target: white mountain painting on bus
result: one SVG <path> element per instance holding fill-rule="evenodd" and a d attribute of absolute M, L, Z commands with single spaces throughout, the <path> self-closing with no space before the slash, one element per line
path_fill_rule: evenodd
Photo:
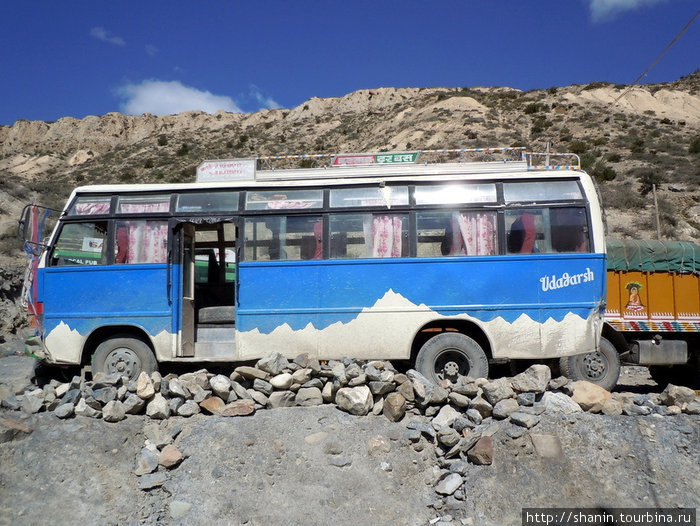
<path fill-rule="evenodd" d="M 336 322 L 323 329 L 316 329 L 311 322 L 302 329 L 294 330 L 286 322 L 267 334 L 255 329 L 237 334 L 241 359 L 256 358 L 262 349 L 266 352 L 277 351 L 291 356 L 301 353 L 307 353 L 311 356 L 317 356 L 320 349 L 330 351 L 336 359 L 348 356 L 359 359 L 371 359 L 381 355 L 387 359 L 404 359 L 415 336 L 415 331 L 427 323 L 445 317 L 424 304 L 418 305 L 390 289 L 371 307 L 362 309 L 356 318 L 346 323 Z M 556 349 L 567 350 L 571 344 L 565 336 L 570 333 L 579 333 L 581 323 L 586 325 L 590 322 L 573 313 L 569 313 L 560 321 L 549 319 L 543 324 L 524 314 L 511 323 L 500 317 L 483 322 L 465 314 L 456 315 L 461 318 L 472 320 L 481 325 L 500 345 L 498 349 L 494 349 L 496 356 L 509 356 L 515 358 L 535 358 L 542 355 L 539 338 L 542 334 L 545 346 L 556 344 Z M 576 354 L 575 350 L 569 350 L 564 354 Z"/>

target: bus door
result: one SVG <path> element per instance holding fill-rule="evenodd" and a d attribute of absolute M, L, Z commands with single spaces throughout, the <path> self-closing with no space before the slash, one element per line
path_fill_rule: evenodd
<path fill-rule="evenodd" d="M 232 218 L 208 218 L 204 221 L 196 223 L 182 223 L 176 229 L 179 248 L 176 267 L 173 271 L 173 281 L 178 284 L 179 317 L 176 321 L 180 329 L 180 343 L 178 356 L 205 358 L 233 358 L 235 327 L 235 297 L 237 276 L 236 245 L 236 225 Z"/>

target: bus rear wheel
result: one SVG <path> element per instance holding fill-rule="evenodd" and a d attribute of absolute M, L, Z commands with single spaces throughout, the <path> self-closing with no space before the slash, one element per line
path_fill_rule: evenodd
<path fill-rule="evenodd" d="M 605 338 L 601 336 L 599 348 L 599 351 L 575 356 L 561 358 L 559 363 L 562 374 L 574 381 L 584 380 L 595 384 L 609 391 L 615 387 L 618 381 L 621 368 L 619 355 L 613 344 Z"/>
<path fill-rule="evenodd" d="M 93 376 L 100 371 L 107 374 L 119 373 L 133 380 L 137 378 L 141 372 L 151 373 L 157 370 L 157 363 L 154 355 L 149 346 L 143 341 L 129 337 L 114 337 L 103 342 L 97 347 L 92 359 L 92 368 Z"/>
<path fill-rule="evenodd" d="M 468 376 L 473 378 L 488 377 L 488 360 L 483 350 L 475 340 L 461 333 L 446 332 L 433 337 L 422 346 L 416 358 L 416 369 L 427 378 L 435 383 L 445 380 L 456 383 L 459 378 Z"/>

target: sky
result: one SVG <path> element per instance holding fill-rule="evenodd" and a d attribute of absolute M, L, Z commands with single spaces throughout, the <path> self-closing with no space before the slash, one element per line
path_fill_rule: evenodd
<path fill-rule="evenodd" d="M 700 9 L 699 0 L 162 0 L 0 0 L 0 125 L 11 125 L 19 119 L 53 121 L 66 116 L 80 118 L 112 112 L 164 115 L 190 110 L 252 112 L 267 108 L 292 108 L 312 97 L 340 97 L 357 90 L 384 87 L 446 87 L 505 86 L 526 90 L 602 81 L 624 84 L 633 83 L 665 50 Z M 640 82 L 671 82 L 700 68 L 700 15 Z"/>

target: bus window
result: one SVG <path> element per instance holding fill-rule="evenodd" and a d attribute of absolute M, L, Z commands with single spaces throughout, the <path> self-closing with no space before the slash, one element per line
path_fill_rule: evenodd
<path fill-rule="evenodd" d="M 162 195 L 150 195 L 120 196 L 117 208 L 117 213 L 132 214 L 147 214 L 164 212 L 168 212 L 170 208 L 170 194 Z"/>
<path fill-rule="evenodd" d="M 93 215 L 108 214 L 110 210 L 110 206 L 111 196 L 84 196 L 76 199 L 73 205 L 69 210 L 67 215 Z"/>
<path fill-rule="evenodd" d="M 53 250 L 51 260 L 52 266 L 73 266 L 105 264 L 107 229 L 107 221 L 85 223 L 70 223 L 64 225 Z"/>
<path fill-rule="evenodd" d="M 331 258 L 340 259 L 403 257 L 408 255 L 408 214 L 338 214 L 330 216 Z"/>
<path fill-rule="evenodd" d="M 367 187 L 349 188 L 331 189 L 330 194 L 330 206 L 333 208 L 356 207 L 384 207 L 389 208 L 393 206 L 408 205 L 408 187 L 401 186 L 397 187 L 385 186 L 387 187 Z"/>
<path fill-rule="evenodd" d="M 245 259 L 252 261 L 321 259 L 323 254 L 322 221 L 322 216 L 267 216 L 263 217 L 246 218 L 245 227 Z"/>
<path fill-rule="evenodd" d="M 415 187 L 415 199 L 416 205 L 445 204 L 461 204 L 476 203 L 497 202 L 496 184 L 492 183 L 483 183 L 481 184 L 453 184 L 431 185 L 420 185 Z"/>
<path fill-rule="evenodd" d="M 496 212 L 467 212 L 427 211 L 417 213 L 417 235 L 418 239 L 417 252 L 418 257 L 473 255 L 496 255 L 498 246 L 497 241 Z"/>
<path fill-rule="evenodd" d="M 115 264 L 164 263 L 167 259 L 167 239 L 168 231 L 167 222 L 161 221 L 133 220 L 135 221 L 118 221 L 115 231 Z"/>
<path fill-rule="evenodd" d="M 543 207 L 506 211 L 507 248 L 509 253 L 524 253 L 588 252 L 589 248 L 588 241 L 588 228 L 585 207 Z"/>
<path fill-rule="evenodd" d="M 578 183 L 573 181 L 549 181 L 545 184 L 538 182 L 509 182 L 503 184 L 504 196 L 506 203 L 521 202 L 554 201 L 570 200 L 575 199 L 579 200 L 583 198 Z"/>
<path fill-rule="evenodd" d="M 286 191 L 249 191 L 246 196 L 246 210 L 305 209 L 321 208 L 323 205 L 323 190 L 288 190 Z"/>

